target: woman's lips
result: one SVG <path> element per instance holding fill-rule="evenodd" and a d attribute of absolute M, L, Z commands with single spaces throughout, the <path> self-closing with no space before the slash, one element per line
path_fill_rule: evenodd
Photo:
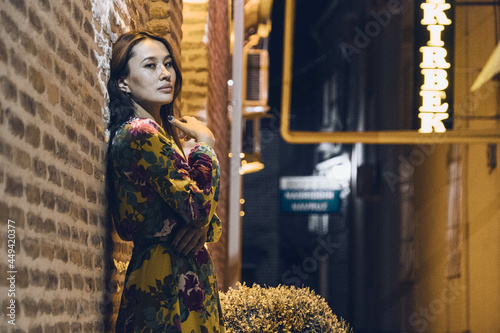
<path fill-rule="evenodd" d="M 173 86 L 171 85 L 165 85 L 161 87 L 157 90 L 163 91 L 161 92 L 169 93 L 173 91 Z"/>

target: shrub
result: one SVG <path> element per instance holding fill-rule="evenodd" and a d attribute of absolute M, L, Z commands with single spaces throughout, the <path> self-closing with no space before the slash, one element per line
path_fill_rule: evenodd
<path fill-rule="evenodd" d="M 339 333 L 348 333 L 353 332 L 342 319 L 338 320 L 324 299 L 307 288 L 296 288 L 292 286 L 285 286 L 281 285 L 275 288 L 269 287 L 263 288 L 255 283 L 251 288 L 237 282 L 237 289 L 230 288 L 227 292 L 220 294 L 221 304 L 227 333 L 248 333 L 252 332 L 269 333 L 283 332 L 292 333 L 324 333 L 328 332 Z"/>

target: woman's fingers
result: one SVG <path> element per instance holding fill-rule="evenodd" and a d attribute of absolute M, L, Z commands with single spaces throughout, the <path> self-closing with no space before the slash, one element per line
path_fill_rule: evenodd
<path fill-rule="evenodd" d="M 207 238 L 208 226 L 198 229 L 200 236 L 198 241 L 191 251 L 191 253 L 195 254 L 205 245 Z"/>
<path fill-rule="evenodd" d="M 186 227 L 181 228 L 174 239 L 173 245 L 177 252 L 183 255 L 188 254 L 197 244 L 200 238 L 198 230 L 200 230 L 189 226 L 184 226 Z"/>
<path fill-rule="evenodd" d="M 188 229 L 186 227 L 182 227 L 184 228 L 179 229 L 177 233 L 172 242 L 172 246 L 175 248 L 177 248 L 179 243 L 183 238 L 186 233 L 187 233 Z"/>
<path fill-rule="evenodd" d="M 207 227 L 199 229 L 189 226 L 185 226 L 178 231 L 172 243 L 175 250 L 182 255 L 186 255 L 191 252 L 191 253 L 195 253 L 200 250 L 205 243 L 207 238 L 207 233 L 208 229 Z"/>
<path fill-rule="evenodd" d="M 197 243 L 198 239 L 195 234 L 192 230 L 188 230 L 183 236 L 181 240 L 179 242 L 176 248 L 177 252 L 182 253 L 180 254 L 185 255 L 190 252 L 196 243 Z"/>
<path fill-rule="evenodd" d="M 194 254 L 195 254 L 202 249 L 202 248 L 205 244 L 207 238 L 205 232 L 204 236 L 202 235 L 199 240 L 195 247 L 193 248 L 191 252 Z"/>
<path fill-rule="evenodd" d="M 182 140 L 182 139 L 186 141 L 188 141 L 192 139 L 192 137 L 191 137 L 179 129 L 177 132 L 178 134 L 179 139 Z"/>
<path fill-rule="evenodd" d="M 215 143 L 215 139 L 212 132 L 200 121 L 194 117 L 186 116 L 178 119 L 172 116 L 168 117 L 170 123 L 184 133 L 183 135 L 178 137 L 183 138 L 186 141 L 193 139 L 197 142 L 203 142 L 207 144 L 212 147 Z"/>
<path fill-rule="evenodd" d="M 193 136 L 194 132 L 195 134 L 196 127 L 193 121 L 194 120 L 199 121 L 195 119 L 195 118 L 187 116 L 178 119 L 172 116 L 168 116 L 169 122 L 174 126 L 181 130 L 185 135 Z"/>

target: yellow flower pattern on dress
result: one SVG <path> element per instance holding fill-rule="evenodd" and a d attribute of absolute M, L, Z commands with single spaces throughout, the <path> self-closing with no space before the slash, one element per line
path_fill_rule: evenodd
<path fill-rule="evenodd" d="M 116 230 L 122 239 L 134 242 L 134 248 L 127 271 L 116 326 L 116 332 L 225 332 L 221 311 L 214 268 L 208 251 L 203 247 L 197 254 L 181 255 L 171 250 L 171 243 L 178 229 L 187 224 L 198 227 L 208 226 L 207 242 L 217 242 L 221 234 L 221 222 L 215 213 L 219 195 L 219 165 L 213 149 L 203 143 L 195 145 L 186 160 L 172 138 L 152 119 L 134 117 L 124 124 L 117 130 L 110 149 L 113 163 L 113 180 L 116 197 L 116 208 L 112 213 Z"/>

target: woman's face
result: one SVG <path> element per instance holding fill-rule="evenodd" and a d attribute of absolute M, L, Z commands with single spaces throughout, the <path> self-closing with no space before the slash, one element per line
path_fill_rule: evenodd
<path fill-rule="evenodd" d="M 173 65 L 173 60 L 168 50 L 163 43 L 152 39 L 145 39 L 134 46 L 132 50 L 133 55 L 128 62 L 129 72 L 129 76 L 122 78 L 119 82 L 119 88 L 123 91 L 131 94 L 132 99 L 150 113 L 163 105 L 171 103 L 174 97 L 174 91 L 176 76 Z"/>

